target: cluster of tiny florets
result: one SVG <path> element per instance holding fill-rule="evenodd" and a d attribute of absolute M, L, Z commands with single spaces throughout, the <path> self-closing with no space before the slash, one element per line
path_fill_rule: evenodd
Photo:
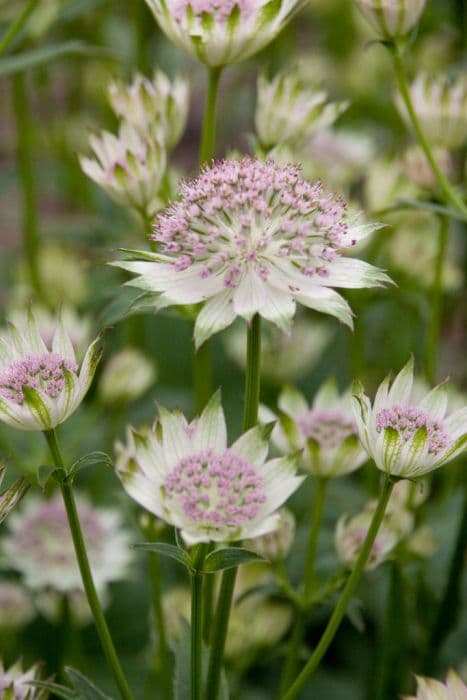
<path fill-rule="evenodd" d="M 449 437 L 442 424 L 434 420 L 426 413 L 418 407 L 397 405 L 390 408 L 381 409 L 376 417 L 376 429 L 379 433 L 386 428 L 390 428 L 396 430 L 402 440 L 407 442 L 413 438 L 418 430 L 425 428 L 428 438 L 428 452 L 436 454 L 444 450 L 449 443 Z"/>
<path fill-rule="evenodd" d="M 187 269 L 194 263 L 201 264 L 200 277 L 205 278 L 222 270 L 225 287 L 236 287 L 245 265 L 253 265 L 260 276 L 267 280 L 270 273 L 267 263 L 272 259 L 288 258 L 307 276 L 319 275 L 325 278 L 329 273 L 327 265 L 339 257 L 338 249 L 354 245 L 356 240 L 349 240 L 349 226 L 345 220 L 346 204 L 340 197 L 325 192 L 321 183 L 310 184 L 300 177 L 300 168 L 295 165 L 279 166 L 271 161 L 267 162 L 246 158 L 242 160 L 224 160 L 206 168 L 197 178 L 181 185 L 180 200 L 159 216 L 151 238 L 162 245 L 165 252 L 174 255 L 173 266 L 178 272 Z"/>
<path fill-rule="evenodd" d="M 297 423 L 302 433 L 306 439 L 314 439 L 320 446 L 330 448 L 339 446 L 345 439 L 351 435 L 356 434 L 356 428 L 355 423 L 340 412 L 336 410 L 324 410 L 316 409 L 311 410 L 297 418 Z"/>
<path fill-rule="evenodd" d="M 76 363 L 55 353 L 48 353 L 44 354 L 30 354 L 0 370 L 0 396 L 21 405 L 25 398 L 24 391 L 26 387 L 43 393 L 52 398 L 56 398 L 64 389 L 66 378 L 65 372 L 77 372 L 77 367 Z"/>
<path fill-rule="evenodd" d="M 186 15 L 188 8 L 196 16 L 200 18 L 204 15 L 209 15 L 215 18 L 216 21 L 223 22 L 227 22 L 233 11 L 237 9 L 244 20 L 249 18 L 253 13 L 255 8 L 251 0 L 177 0 L 174 9 L 174 16 L 177 22 L 182 22 Z"/>
<path fill-rule="evenodd" d="M 186 516 L 195 522 L 215 527 L 239 527 L 257 516 L 261 505 L 266 499 L 263 487 L 263 479 L 248 461 L 229 450 L 225 450 L 222 454 L 217 454 L 210 448 L 199 453 L 184 457 L 168 475 L 164 484 L 164 490 L 167 497 L 179 501 Z"/>

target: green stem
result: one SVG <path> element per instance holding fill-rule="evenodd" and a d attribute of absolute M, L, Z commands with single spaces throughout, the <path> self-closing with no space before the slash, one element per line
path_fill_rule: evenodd
<path fill-rule="evenodd" d="M 150 63 L 148 59 L 147 48 L 148 26 L 146 12 L 146 8 L 144 0 L 133 0 L 132 6 L 134 26 L 135 52 L 136 63 L 138 70 L 144 74 L 148 74 L 150 67 Z"/>
<path fill-rule="evenodd" d="M 211 649 L 208 671 L 206 695 L 207 700 L 217 700 L 219 694 L 222 664 L 237 571 L 236 567 L 223 572 L 222 581 L 214 621 Z M 256 313 L 248 327 L 247 336 L 247 362 L 245 382 L 244 413 L 243 428 L 245 432 L 257 424 L 260 394 L 261 340 L 261 317 Z"/>
<path fill-rule="evenodd" d="M 281 697 L 287 690 L 296 673 L 305 630 L 305 615 L 303 610 L 297 610 L 295 622 L 289 644 L 287 656 L 282 673 L 280 682 L 279 697 Z"/>
<path fill-rule="evenodd" d="M 199 165 L 209 162 L 214 156 L 216 139 L 216 113 L 218 89 L 222 68 L 218 67 L 208 67 L 208 87 L 205 104 L 200 148 L 199 155 Z"/>
<path fill-rule="evenodd" d="M 191 689 L 191 700 L 203 700 L 203 681 L 202 658 L 203 616 L 203 575 L 201 571 L 204 560 L 209 546 L 203 544 L 197 546 L 194 552 L 194 563 L 193 561 L 194 572 L 191 578 L 191 662 L 190 667 L 191 681 L 190 685 Z"/>
<path fill-rule="evenodd" d="M 212 354 L 210 342 L 206 340 L 194 354 L 193 359 L 193 383 L 195 402 L 195 410 L 197 414 L 201 412 L 206 405 L 212 393 L 213 378 L 212 369 Z"/>
<path fill-rule="evenodd" d="M 160 664 L 160 676 L 162 685 L 163 697 L 166 700 L 171 700 L 173 694 L 171 672 L 171 665 L 166 632 L 165 619 L 162 604 L 162 593 L 161 580 L 160 559 L 158 554 L 154 552 L 148 555 L 148 565 L 150 577 L 153 611 L 159 645 L 159 649 L 158 660 Z"/>
<path fill-rule="evenodd" d="M 442 280 L 449 233 L 449 221 L 447 217 L 440 218 L 440 227 L 438 237 L 438 247 L 436 259 L 433 283 L 431 293 L 431 316 L 429 326 L 427 333 L 426 358 L 426 377 L 429 384 L 433 384 L 436 377 L 437 357 L 440 331 L 442 306 Z"/>
<path fill-rule="evenodd" d="M 383 518 L 394 484 L 391 476 L 387 474 L 380 497 L 367 534 L 353 570 L 345 586 L 323 634 L 318 644 L 304 668 L 287 692 L 282 696 L 282 700 L 294 700 L 317 668 L 333 640 L 344 617 L 349 603 L 358 585 L 363 574 L 377 534 Z"/>
<path fill-rule="evenodd" d="M 437 671 L 437 661 L 444 642 L 458 618 L 458 613 L 461 600 L 461 587 L 465 564 L 465 554 L 467 546 L 467 490 L 466 490 L 462 515 L 450 565 L 448 578 L 442 599 L 437 610 L 433 625 L 430 632 L 427 651 L 424 662 L 424 672 L 434 676 Z"/>
<path fill-rule="evenodd" d="M 30 0 L 24 7 L 16 19 L 12 22 L 7 30 L 1 38 L 0 43 L 0 56 L 4 54 L 25 25 L 34 9 L 38 4 L 39 0 Z"/>
<path fill-rule="evenodd" d="M 434 156 L 430 145 L 424 133 L 413 104 L 404 65 L 402 48 L 398 45 L 392 43 L 389 47 L 394 63 L 394 67 L 400 93 L 416 135 L 435 176 L 446 203 L 450 204 L 465 216 L 467 216 L 467 207 L 452 186 L 440 168 Z"/>
<path fill-rule="evenodd" d="M 212 574 L 205 577 L 204 584 L 204 604 L 203 627 L 203 637 L 204 641 L 208 646 L 211 636 L 213 612 L 216 577 L 216 574 Z"/>
<path fill-rule="evenodd" d="M 12 76 L 12 86 L 13 106 L 17 132 L 17 149 L 18 171 L 22 193 L 23 207 L 23 221 L 22 225 L 25 256 L 31 283 L 38 296 L 43 297 L 38 260 L 39 239 L 36 189 L 34 177 L 34 166 L 32 152 L 32 123 L 25 82 L 24 74 L 18 73 Z"/>
<path fill-rule="evenodd" d="M 133 700 L 132 695 L 121 666 L 99 601 L 91 570 L 71 484 L 66 480 L 59 482 L 68 518 L 69 525 L 84 588 L 102 646 L 123 700 Z M 66 471 L 58 443 L 55 430 L 44 431 L 52 458 L 57 469 Z"/>

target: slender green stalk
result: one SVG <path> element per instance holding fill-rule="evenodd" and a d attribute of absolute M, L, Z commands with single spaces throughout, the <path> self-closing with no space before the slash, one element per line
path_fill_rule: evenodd
<path fill-rule="evenodd" d="M 39 0 L 30 0 L 24 7 L 16 19 L 11 24 L 0 40 L 0 56 L 4 54 L 25 25 L 34 9 L 38 4 Z"/>
<path fill-rule="evenodd" d="M 130 5 L 132 10 L 134 26 L 135 52 L 136 63 L 138 70 L 145 74 L 149 73 L 150 67 L 150 63 L 148 59 L 147 46 L 147 30 L 148 26 L 146 14 L 147 10 L 145 5 L 144 0 L 134 0 Z"/>
<path fill-rule="evenodd" d="M 104 652 L 123 700 L 133 700 L 132 694 L 130 690 L 121 666 L 102 610 L 94 583 L 81 527 L 71 484 L 65 480 L 60 482 L 60 486 L 68 518 L 69 525 L 84 588 Z M 57 469 L 66 471 L 58 443 L 55 430 L 44 431 L 52 458 Z"/>
<path fill-rule="evenodd" d="M 467 216 L 467 207 L 457 193 L 439 166 L 434 156 L 430 145 L 423 131 L 412 101 L 403 59 L 403 52 L 400 46 L 395 44 L 389 45 L 391 56 L 392 54 L 395 72 L 400 93 L 420 145 L 432 169 L 446 203 L 450 204 L 465 216 Z"/>
<path fill-rule="evenodd" d="M 281 677 L 279 692 L 279 698 L 286 692 L 296 674 L 305 631 L 306 616 L 303 610 L 297 610 L 295 622 L 289 643 L 287 655 Z"/>
<path fill-rule="evenodd" d="M 438 235 L 438 247 L 435 265 L 434 276 L 431 293 L 431 305 L 430 303 L 431 316 L 429 326 L 427 332 L 426 355 L 426 376 L 427 380 L 430 384 L 434 383 L 436 377 L 437 359 L 440 331 L 442 310 L 442 280 L 446 253 L 449 233 L 449 221 L 447 217 L 440 217 L 440 227 Z"/>
<path fill-rule="evenodd" d="M 191 652 L 190 673 L 191 681 L 190 685 L 191 691 L 191 700 L 203 700 L 203 680 L 202 657 L 203 617 L 203 575 L 201 571 L 204 560 L 208 550 L 208 545 L 202 544 L 196 547 L 194 551 L 194 563 L 193 561 L 194 572 L 191 577 Z"/>
<path fill-rule="evenodd" d="M 213 157 L 215 152 L 216 134 L 216 114 L 218 87 L 222 69 L 219 67 L 208 67 L 208 89 L 205 103 L 203 124 L 199 155 L 199 161 L 200 165 L 210 161 Z"/>
<path fill-rule="evenodd" d="M 212 393 L 213 378 L 212 365 L 212 352 L 210 342 L 206 340 L 194 354 L 193 359 L 193 382 L 195 401 L 195 407 L 196 413 L 200 413 L 207 403 Z"/>
<path fill-rule="evenodd" d="M 234 567 L 224 572 L 223 576 L 215 615 L 207 679 L 206 700 L 217 700 L 219 692 L 224 651 L 237 571 Z M 245 432 L 257 424 L 260 392 L 261 342 L 261 317 L 256 313 L 248 327 L 247 344 L 247 364 L 245 382 L 244 413 L 243 428 Z"/>
<path fill-rule="evenodd" d="M 206 644 L 209 644 L 212 629 L 213 607 L 215 602 L 214 598 L 215 594 L 215 586 L 217 574 L 212 574 L 204 578 L 203 594 L 204 598 L 203 619 L 203 639 Z"/>
<path fill-rule="evenodd" d="M 394 480 L 387 474 L 381 494 L 366 537 L 355 565 L 323 634 L 318 644 L 304 668 L 288 691 L 282 696 L 282 700 L 294 700 L 317 668 L 333 640 L 345 614 L 349 603 L 357 587 L 364 572 L 367 561 L 372 549 L 377 533 L 382 522 L 387 505 L 394 486 Z"/>
<path fill-rule="evenodd" d="M 162 604 L 162 591 L 161 580 L 160 559 L 157 553 L 153 552 L 148 554 L 148 565 L 150 577 L 153 611 L 159 645 L 158 654 L 158 661 L 160 665 L 159 672 L 161 681 L 163 698 L 166 700 L 171 700 L 173 693 L 171 671 L 171 664 L 166 632 L 165 619 Z"/>
<path fill-rule="evenodd" d="M 17 148 L 18 170 L 23 203 L 23 245 L 31 283 L 39 298 L 43 297 L 38 261 L 39 239 L 37 207 L 37 197 L 34 176 L 34 166 L 32 152 L 32 120 L 28 101 L 24 74 L 18 73 L 12 76 L 12 99 L 17 132 Z"/>
<path fill-rule="evenodd" d="M 452 629 L 458 617 L 461 598 L 461 587 L 465 566 L 465 554 L 467 546 L 467 488 L 465 492 L 463 511 L 451 561 L 445 590 L 435 616 L 433 625 L 430 631 L 427 650 L 423 666 L 425 674 L 436 675 L 438 658 L 444 643 L 449 633 Z"/>

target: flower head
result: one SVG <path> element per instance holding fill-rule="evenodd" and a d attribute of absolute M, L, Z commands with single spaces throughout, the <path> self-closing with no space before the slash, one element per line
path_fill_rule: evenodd
<path fill-rule="evenodd" d="M 278 526 L 279 515 L 275 512 L 300 485 L 302 478 L 295 475 L 294 461 L 286 458 L 265 462 L 268 447 L 264 429 L 258 426 L 247 432 L 229 448 L 227 444 L 226 426 L 218 392 L 212 398 L 199 418 L 189 424 L 182 414 L 170 413 L 160 406 L 159 422 L 154 430 L 142 435 L 129 430 L 127 446 L 117 445 L 117 472 L 128 494 L 153 514 L 180 529 L 187 544 L 212 541 L 227 542 L 256 537 L 272 531 Z"/>
<path fill-rule="evenodd" d="M 392 39 L 404 36 L 413 28 L 418 21 L 423 11 L 426 4 L 426 0 L 356 0 L 357 5 L 370 24 L 382 37 Z"/>
<path fill-rule="evenodd" d="M 88 348 L 79 370 L 72 342 L 64 327 L 63 320 L 58 318 L 51 346 L 46 344 L 39 331 L 34 315 L 30 312 L 26 329 L 23 334 L 11 323 L 9 328 L 10 336 L 8 340 L 0 339 L 0 419 L 9 425 L 24 430 L 50 430 L 66 420 L 77 408 L 87 392 L 92 381 L 97 364 L 100 358 L 100 346 L 98 337 Z"/>
<path fill-rule="evenodd" d="M 411 97 L 424 134 L 432 145 L 453 150 L 462 147 L 467 139 L 467 79 L 464 74 L 452 80 L 444 76 L 433 77 L 423 73 L 419 75 L 410 87 Z M 396 102 L 402 116 L 410 126 L 411 122 L 402 99 L 399 95 Z"/>
<path fill-rule="evenodd" d="M 460 408 L 451 414 L 447 414 L 448 404 L 447 389 L 442 385 L 437 386 L 421 400 L 415 402 L 412 397 L 414 367 L 412 358 L 396 377 L 391 386 L 389 376 L 385 379 L 378 389 L 373 406 L 360 385 L 356 385 L 354 396 L 354 413 L 361 442 L 369 455 L 380 470 L 398 477 L 407 478 L 419 477 L 449 462 L 464 450 L 467 444 L 467 407 Z"/>
<path fill-rule="evenodd" d="M 28 670 L 24 672 L 21 661 L 16 662 L 14 665 L 7 669 L 4 665 L 0 657 L 0 697 L 6 700 L 44 700 L 49 694 L 42 689 L 35 688 L 28 683 L 40 679 L 40 668 L 38 664 L 33 666 Z"/>
<path fill-rule="evenodd" d="M 323 477 L 334 477 L 356 471 L 367 459 L 366 452 L 361 448 L 352 411 L 350 390 L 340 396 L 335 381 L 331 378 L 322 385 L 310 407 L 301 392 L 290 386 L 285 388 L 279 397 L 278 404 L 282 417 L 280 426 L 273 431 L 273 438 L 280 449 L 287 453 L 296 450 L 302 450 L 302 460 L 305 468 L 313 474 Z"/>
<path fill-rule="evenodd" d="M 279 166 L 271 161 L 265 163 L 246 157 L 242 160 L 224 160 L 204 169 L 194 181 L 183 183 L 179 200 L 157 217 L 152 239 L 161 245 L 165 254 L 134 253 L 144 260 L 113 263 L 138 275 L 130 284 L 156 295 L 156 308 L 177 304 L 206 303 L 196 319 L 195 342 L 199 346 L 211 335 L 229 326 L 238 315 L 249 321 L 257 312 L 287 332 L 295 312 L 296 301 L 316 310 L 336 316 L 345 323 L 352 325 L 351 311 L 347 303 L 331 286 L 355 288 L 381 285 L 389 279 L 382 271 L 362 261 L 343 257 L 342 249 L 349 247 L 378 227 L 374 225 L 355 225 L 346 214 L 346 204 L 340 197 L 326 193 L 320 183 L 312 185 L 300 178 L 298 166 Z"/>
<path fill-rule="evenodd" d="M 414 145 L 407 148 L 403 155 L 402 161 L 405 173 L 409 179 L 421 187 L 429 189 L 436 189 L 437 181 L 432 169 L 421 147 Z M 444 175 L 449 178 L 453 177 L 454 169 L 454 162 L 451 154 L 447 149 L 440 147 L 434 147 L 432 150 L 436 161 Z"/>
<path fill-rule="evenodd" d="M 80 156 L 80 163 L 84 173 L 101 187 L 117 202 L 135 211 L 145 217 L 150 217 L 162 206 L 158 194 L 166 166 L 166 156 L 165 149 L 157 139 L 141 133 L 129 123 L 122 122 L 117 136 L 105 131 L 99 136 L 91 136 L 90 145 L 94 153 L 94 158 Z"/>
<path fill-rule="evenodd" d="M 153 136 L 156 141 L 162 141 L 168 149 L 173 148 L 179 140 L 185 128 L 188 114 L 189 98 L 189 85 L 187 80 L 177 76 L 172 82 L 161 70 L 156 70 L 152 80 L 138 74 L 131 85 L 116 81 L 111 83 L 108 90 L 110 103 L 117 117 L 137 129 L 140 133 Z"/>
<path fill-rule="evenodd" d="M 416 696 L 405 696 L 402 700 L 467 700 L 467 686 L 457 673 L 452 669 L 448 672 L 445 684 L 437 680 L 430 678 L 417 676 L 417 692 Z"/>
<path fill-rule="evenodd" d="M 265 559 L 271 562 L 281 561 L 285 559 L 291 548 L 295 537 L 296 525 L 294 514 L 288 508 L 282 508 L 279 512 L 279 521 L 276 529 L 269 533 L 244 542 L 245 547 L 253 550 Z"/>
<path fill-rule="evenodd" d="M 270 43 L 290 19 L 304 4 L 303 0 L 284 0 L 279 3 L 267 0 L 146 0 L 162 30 L 177 46 L 202 62 L 210 66 L 221 66 L 242 61 L 248 58 Z"/>
<path fill-rule="evenodd" d="M 15 513 L 9 520 L 9 534 L 2 540 L 1 547 L 2 553 L 12 568 L 19 571 L 23 575 L 26 585 L 35 590 L 50 588 L 63 593 L 70 593 L 83 589 L 64 504 L 61 498 L 57 496 L 48 501 L 30 498 L 22 510 Z M 78 501 L 78 508 L 91 566 L 96 585 L 100 590 L 109 582 L 123 578 L 126 574 L 131 558 L 129 533 L 122 528 L 121 515 L 114 510 L 97 508 L 81 495 Z"/>
<path fill-rule="evenodd" d="M 367 510 L 349 519 L 344 515 L 338 521 L 335 532 L 335 544 L 337 553 L 341 562 L 350 568 L 354 566 L 367 535 L 373 516 L 373 511 Z M 376 568 L 388 558 L 405 533 L 398 527 L 394 526 L 394 521 L 386 517 L 381 525 L 373 545 L 365 567 L 367 571 Z"/>
<path fill-rule="evenodd" d="M 301 78 L 297 71 L 285 71 L 275 76 L 270 82 L 264 74 L 259 75 L 257 90 L 258 94 L 255 118 L 256 130 L 261 143 L 265 147 L 271 147 L 284 142 L 293 143 L 307 141 L 318 132 L 330 126 L 348 106 L 347 102 L 329 102 L 326 93 L 306 84 Z"/>

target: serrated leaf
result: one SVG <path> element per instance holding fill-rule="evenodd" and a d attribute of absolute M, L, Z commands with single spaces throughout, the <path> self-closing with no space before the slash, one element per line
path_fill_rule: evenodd
<path fill-rule="evenodd" d="M 203 565 L 203 573 L 211 573 L 237 567 L 244 564 L 265 561 L 265 559 L 254 552 L 241 547 L 227 548 L 217 550 L 209 554 L 206 558 Z"/>
<path fill-rule="evenodd" d="M 66 671 L 74 687 L 78 697 L 81 700 L 114 700 L 110 696 L 106 695 L 101 691 L 88 679 L 78 671 L 70 667 L 66 667 Z"/>
<path fill-rule="evenodd" d="M 80 458 L 75 462 L 74 462 L 69 471 L 69 477 L 73 477 L 82 469 L 88 466 L 96 464 L 103 464 L 106 466 L 113 467 L 113 462 L 110 456 L 104 452 L 98 451 L 94 451 Z"/>
<path fill-rule="evenodd" d="M 147 543 L 135 544 L 133 548 L 140 550 L 156 553 L 173 559 L 184 565 L 191 573 L 193 570 L 192 563 L 189 554 L 183 549 L 171 544 L 162 542 L 155 542 L 153 543 Z"/>
<path fill-rule="evenodd" d="M 47 465 L 40 465 L 37 470 L 37 481 L 40 487 L 44 489 L 50 477 L 51 478 L 55 471 L 57 471 L 55 467 Z"/>
<path fill-rule="evenodd" d="M 0 59 L 0 76 L 10 75 L 43 65 L 68 56 L 79 56 L 100 57 L 115 60 L 121 60 L 116 52 L 107 48 L 98 46 L 93 46 L 77 40 L 72 40 L 53 46 L 42 47 L 38 49 L 34 49 L 9 56 Z"/>
<path fill-rule="evenodd" d="M 48 681 L 28 681 L 27 685 L 48 691 L 55 696 L 63 699 L 64 700 L 78 700 L 79 696 L 77 695 L 76 691 L 62 685 Z"/>

